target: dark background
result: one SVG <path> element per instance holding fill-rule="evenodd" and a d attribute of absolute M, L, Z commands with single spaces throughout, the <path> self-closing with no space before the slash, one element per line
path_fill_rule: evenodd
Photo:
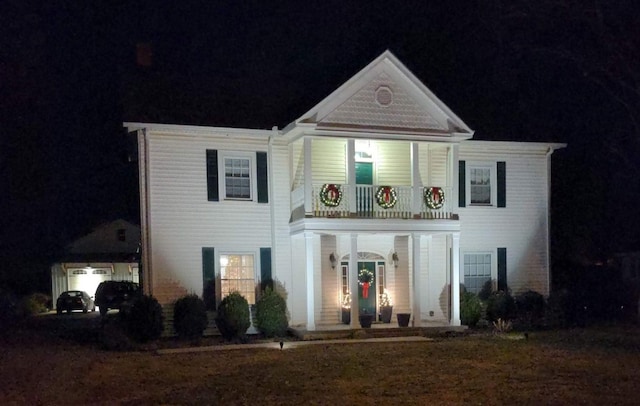
<path fill-rule="evenodd" d="M 49 265 L 63 254 L 65 245 L 104 222 L 122 218 L 139 224 L 136 163 L 127 161 L 128 144 L 121 122 L 130 121 L 258 128 L 284 127 L 324 98 L 386 49 L 391 50 L 404 64 L 484 140 L 541 141 L 567 142 L 570 146 L 553 154 L 552 251 L 554 281 L 571 263 L 593 264 L 608 260 L 615 253 L 639 249 L 640 139 L 640 22 L 637 1 L 490 0 L 457 2 L 413 1 L 187 1 L 51 1 L 5 0 L 0 7 L 0 286 L 22 293 L 37 290 L 49 292 Z"/>

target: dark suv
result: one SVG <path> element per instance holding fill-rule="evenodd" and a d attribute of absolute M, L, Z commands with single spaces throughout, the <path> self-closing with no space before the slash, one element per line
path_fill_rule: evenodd
<path fill-rule="evenodd" d="M 138 284 L 130 281 L 105 281 L 100 283 L 96 291 L 95 298 L 95 303 L 99 308 L 100 314 L 105 315 L 109 309 L 117 309 L 121 310 L 131 305 L 136 298 L 142 294 Z"/>

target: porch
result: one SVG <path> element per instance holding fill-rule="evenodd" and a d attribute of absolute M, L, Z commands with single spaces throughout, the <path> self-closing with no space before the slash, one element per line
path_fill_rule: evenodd
<path fill-rule="evenodd" d="M 343 324 L 318 325 L 314 331 L 309 331 L 303 326 L 293 326 L 289 327 L 289 333 L 293 336 L 304 341 L 336 339 L 363 338 L 409 337 L 414 336 L 430 337 L 439 336 L 446 334 L 458 334 L 467 330 L 467 326 L 452 326 L 446 323 L 422 320 L 420 327 L 400 327 L 396 321 L 392 320 L 391 323 L 373 323 L 370 328 L 354 328 L 349 325 Z"/>

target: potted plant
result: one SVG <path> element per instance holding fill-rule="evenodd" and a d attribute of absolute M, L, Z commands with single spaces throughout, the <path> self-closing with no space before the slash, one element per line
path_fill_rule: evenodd
<path fill-rule="evenodd" d="M 363 309 L 359 316 L 359 321 L 362 328 L 370 328 L 374 319 L 374 315 L 372 314 L 367 313 L 367 309 Z"/>
<path fill-rule="evenodd" d="M 409 313 L 398 313 L 397 316 L 398 326 L 401 327 L 408 327 L 411 314 Z"/>
<path fill-rule="evenodd" d="M 383 323 L 390 323 L 391 319 L 392 311 L 393 307 L 391 301 L 387 292 L 385 292 L 380 295 L 380 318 Z"/>
<path fill-rule="evenodd" d="M 345 293 L 342 298 L 341 315 L 341 319 L 342 323 L 349 325 L 351 321 L 351 296 L 349 292 Z"/>

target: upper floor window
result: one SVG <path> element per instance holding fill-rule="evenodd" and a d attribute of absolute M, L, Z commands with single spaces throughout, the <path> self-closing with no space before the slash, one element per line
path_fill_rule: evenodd
<path fill-rule="evenodd" d="M 206 150 L 207 199 L 211 201 L 228 200 L 235 200 L 254 201 L 258 203 L 268 203 L 268 161 L 266 152 L 229 151 L 219 150 Z"/>
<path fill-rule="evenodd" d="M 491 178 L 492 172 L 490 167 L 470 167 L 469 170 L 470 198 L 470 205 L 492 205 L 492 185 Z"/>
<path fill-rule="evenodd" d="M 251 200 L 251 161 L 249 158 L 235 157 L 226 157 L 224 160 L 225 182 L 225 197 L 229 199 L 236 199 Z"/>

